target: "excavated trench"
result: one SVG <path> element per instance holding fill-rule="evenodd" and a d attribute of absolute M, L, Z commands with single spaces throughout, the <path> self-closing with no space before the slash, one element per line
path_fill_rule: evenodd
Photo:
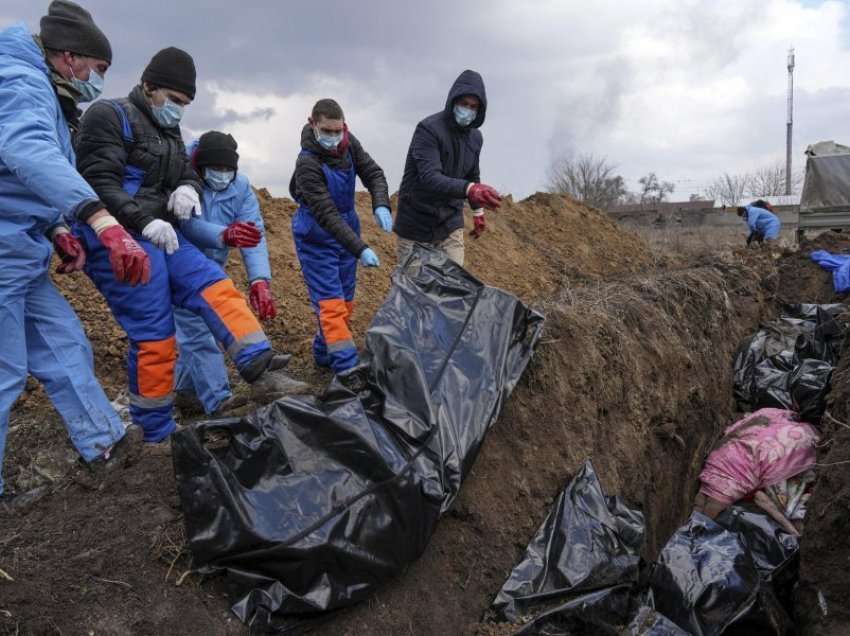
<path fill-rule="evenodd" d="M 723 262 L 565 289 L 543 305 L 549 325 L 536 357 L 490 434 L 454 508 L 440 526 L 424 556 L 368 603 L 347 611 L 318 631 L 322 634 L 500 634 L 513 632 L 482 620 L 490 602 L 559 492 L 589 457 L 608 491 L 643 509 L 647 522 L 646 557 L 651 559 L 689 514 L 704 456 L 733 416 L 731 364 L 737 343 L 774 312 L 775 279 L 769 259 L 754 264 Z"/>
<path fill-rule="evenodd" d="M 704 259 L 657 262 L 646 246 L 594 212 L 546 194 L 510 206 L 504 222 L 495 221 L 488 240 L 503 247 L 497 262 L 482 241 L 470 245 L 470 269 L 486 281 L 519 294 L 547 316 L 546 331 L 534 359 L 491 432 L 452 510 L 442 519 L 424 555 L 368 601 L 331 617 L 312 633 L 355 636 L 476 634 L 496 636 L 516 631 L 488 622 L 487 608 L 562 488 L 590 457 L 606 491 L 645 511 L 647 532 L 645 557 L 651 560 L 689 514 L 703 460 L 720 432 L 734 417 L 731 368 L 735 349 L 761 322 L 775 316 L 779 302 L 826 302 L 831 300 L 829 277 L 801 256 L 727 252 Z M 139 464 L 117 474 L 95 494 L 63 478 L 54 487 L 62 493 L 47 499 L 22 519 L 0 519 L 0 564 L 15 580 L 14 585 L 0 582 L 0 634 L 89 633 L 232 635 L 247 633 L 231 614 L 222 580 L 197 577 L 183 548 L 182 524 L 168 453 L 149 453 Z M 833 506 L 823 487 L 813 495 L 812 510 L 824 510 L 817 533 L 803 539 L 802 580 L 812 634 L 847 633 L 828 629 L 818 611 L 818 591 L 839 600 L 850 547 L 840 531 L 846 526 L 850 489 L 839 465 L 828 472 L 845 503 Z M 271 333 L 302 356 L 309 348 L 313 327 L 287 241 L 272 241 L 277 290 L 287 317 Z M 44 427 L 43 399 L 35 393 L 21 409 L 5 467 L 18 481 L 46 450 L 66 447 L 59 427 Z M 90 332 L 106 383 L 119 381 L 123 352 L 119 337 L 105 329 Z M 105 309 L 84 281 L 62 282 L 85 323 L 111 326 Z M 363 276 L 358 334 L 386 293 L 388 278 Z M 264 208 L 271 235 L 287 227 L 291 205 L 276 212 L 267 200 Z M 850 372 L 846 373 L 841 405 L 833 412 L 846 423 L 850 408 Z M 390 260 L 392 242 L 374 231 L 369 243 Z M 842 609 L 831 605 L 830 621 Z M 848 459 L 835 449 L 835 461 Z M 599 251 L 598 244 L 617 246 Z"/>

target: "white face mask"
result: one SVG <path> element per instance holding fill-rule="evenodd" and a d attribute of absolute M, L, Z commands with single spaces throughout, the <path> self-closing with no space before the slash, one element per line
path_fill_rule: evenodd
<path fill-rule="evenodd" d="M 71 68 L 72 78 L 71 83 L 81 95 L 78 101 L 82 103 L 96 100 L 102 93 L 105 81 L 103 76 L 93 69 L 90 69 L 89 80 L 81 80 L 76 77 Z"/>
<path fill-rule="evenodd" d="M 204 177 L 205 181 L 213 191 L 223 191 L 228 187 L 235 177 L 235 172 L 230 170 L 226 171 L 220 171 L 209 168 L 206 168 L 204 172 Z"/>

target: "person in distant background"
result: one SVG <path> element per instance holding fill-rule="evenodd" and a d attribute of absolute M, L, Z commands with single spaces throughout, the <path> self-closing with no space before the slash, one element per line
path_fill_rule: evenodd
<path fill-rule="evenodd" d="M 750 231 L 746 242 L 748 246 L 754 241 L 761 243 L 765 241 L 773 241 L 778 239 L 781 231 L 781 221 L 773 212 L 772 206 L 764 200 L 760 199 L 746 206 L 739 206 L 737 209 L 738 216 L 745 219 Z"/>
<path fill-rule="evenodd" d="M 464 262 L 463 207 L 465 198 L 473 209 L 474 228 L 470 236 L 477 238 L 486 230 L 484 208 L 497 209 L 502 199 L 493 187 L 480 183 L 479 160 L 484 138 L 479 129 L 485 120 L 487 105 L 485 86 L 480 73 L 466 69 L 452 85 L 443 110 L 424 119 L 416 127 L 409 149 L 399 193 L 398 212 L 394 228 L 398 237 L 397 250 L 399 265 L 407 259 L 417 242 L 442 251 L 461 266 Z"/>
<path fill-rule="evenodd" d="M 378 255 L 360 238 L 360 224 L 355 207 L 355 186 L 358 175 L 371 194 L 375 218 L 382 230 L 390 233 L 392 224 L 388 187 L 384 172 L 349 131 L 340 105 L 332 99 L 322 99 L 315 104 L 301 135 L 301 148 L 290 184 L 290 194 L 300 204 L 291 224 L 297 254 L 313 308 L 318 317 L 318 329 L 313 342 L 313 354 L 317 365 L 331 368 L 341 382 L 351 390 L 358 391 L 365 386 L 365 375 L 350 328 L 354 306 L 357 260 L 366 267 L 379 267 Z"/>
<path fill-rule="evenodd" d="M 180 228 L 185 237 L 202 250 L 207 257 L 225 267 L 231 248 L 239 248 L 250 286 L 250 304 L 261 321 L 270 320 L 278 314 L 270 289 L 271 271 L 260 206 L 247 177 L 238 170 L 237 142 L 230 134 L 210 130 L 189 146 L 188 151 L 192 164 L 202 180 L 202 215 L 181 222 Z M 184 411 L 201 406 L 207 414 L 222 413 L 243 404 L 245 400 L 232 395 L 224 356 L 204 319 L 191 311 L 179 307 L 174 310 L 179 355 L 175 371 L 176 404 Z"/>

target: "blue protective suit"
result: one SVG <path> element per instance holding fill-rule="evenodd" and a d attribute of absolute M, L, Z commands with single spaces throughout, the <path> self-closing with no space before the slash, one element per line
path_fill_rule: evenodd
<path fill-rule="evenodd" d="M 833 285 L 836 293 L 845 293 L 850 292 L 850 255 L 846 254 L 833 254 L 825 250 L 817 250 L 810 253 L 810 258 L 824 269 L 833 273 Z"/>
<path fill-rule="evenodd" d="M 61 110 L 41 51 L 24 25 L 16 25 L 0 32 L 0 465 L 1 469 L 10 410 L 24 387 L 28 372 L 41 381 L 68 429 L 72 442 L 85 461 L 92 461 L 124 436 L 124 427 L 95 377 L 92 350 L 77 316 L 49 279 L 48 269 L 53 247 L 44 233 L 62 221 L 62 214 L 72 218 L 77 210 L 99 198 L 75 169 L 69 126 Z M 4 487 L 0 476 L 0 494 Z"/>
<path fill-rule="evenodd" d="M 306 204 L 299 201 L 299 207 L 293 218 L 292 227 L 296 250 L 313 309 L 317 313 L 318 329 L 313 342 L 313 353 L 317 365 L 331 367 L 336 374 L 351 369 L 359 363 L 359 358 L 350 328 L 350 321 L 353 313 L 356 278 L 357 258 L 330 234 L 321 227 Z M 356 181 L 356 167 L 352 158 L 348 168 L 332 168 L 326 162 L 322 164 L 328 191 L 341 217 L 359 238 L 361 226 L 353 203 Z"/>
<path fill-rule="evenodd" d="M 179 392 L 192 393 L 198 397 L 208 414 L 213 413 L 222 401 L 230 397 L 231 392 L 224 355 L 202 317 L 184 309 L 175 308 L 174 315 L 179 355 L 175 371 L 175 389 Z M 215 262 L 224 268 L 231 249 L 223 244 L 221 237 L 227 226 L 235 222 L 252 222 L 263 232 L 264 226 L 259 204 L 247 178 L 238 172 L 236 178 L 225 190 L 217 192 L 205 186 L 202 193 L 203 215 L 180 224 L 183 235 Z M 261 279 L 272 280 L 265 234 L 257 247 L 239 249 L 250 282 Z M 190 156 L 196 144 L 189 146 Z"/>
<path fill-rule="evenodd" d="M 746 206 L 747 213 L 746 218 L 747 224 L 751 232 L 761 236 L 765 240 L 774 240 L 779 238 L 781 227 L 781 223 L 778 217 L 768 210 L 755 206 Z"/>

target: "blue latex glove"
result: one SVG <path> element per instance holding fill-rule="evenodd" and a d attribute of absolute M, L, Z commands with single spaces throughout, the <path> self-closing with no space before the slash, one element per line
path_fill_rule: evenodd
<path fill-rule="evenodd" d="M 375 216 L 379 225 L 384 232 L 391 232 L 392 228 L 392 218 L 390 209 L 385 206 L 379 206 L 374 211 Z"/>
<path fill-rule="evenodd" d="M 368 267 L 378 267 L 380 263 L 379 259 L 375 252 L 369 248 L 367 248 L 360 254 L 360 261 L 363 266 Z"/>

